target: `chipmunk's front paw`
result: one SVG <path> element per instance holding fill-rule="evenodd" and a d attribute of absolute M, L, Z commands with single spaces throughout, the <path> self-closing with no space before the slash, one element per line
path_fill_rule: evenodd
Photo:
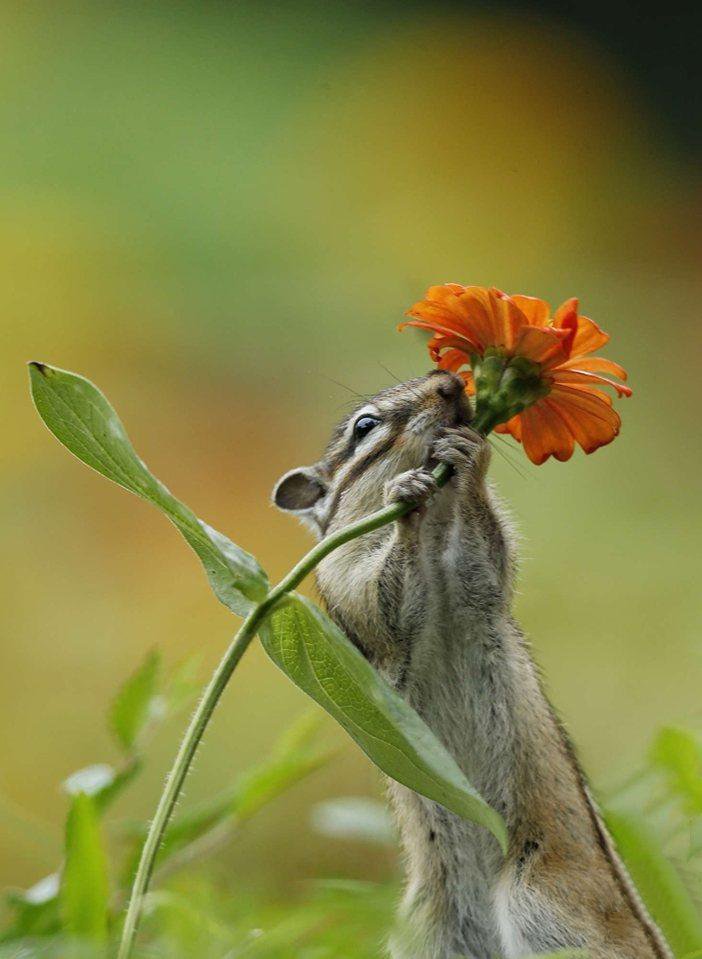
<path fill-rule="evenodd" d="M 435 491 L 437 487 L 436 481 L 430 471 L 423 468 L 418 468 L 399 474 L 386 483 L 384 491 L 386 506 L 400 502 L 413 504 L 417 510 L 421 511 L 425 508 L 428 501 Z"/>
<path fill-rule="evenodd" d="M 489 457 L 489 447 L 485 438 L 469 427 L 451 428 L 447 427 L 442 429 L 432 446 L 430 455 L 431 460 L 449 465 L 458 473 L 469 470 L 480 475 L 486 470 Z"/>

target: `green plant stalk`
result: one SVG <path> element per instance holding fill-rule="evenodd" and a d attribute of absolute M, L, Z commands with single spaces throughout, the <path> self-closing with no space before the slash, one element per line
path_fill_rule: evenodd
<path fill-rule="evenodd" d="M 285 595 L 295 589 L 324 558 L 345 543 L 399 519 L 415 506 L 411 502 L 399 502 L 385 507 L 325 538 L 309 551 L 278 584 L 270 590 L 266 597 L 250 611 L 216 669 L 196 708 L 172 766 L 146 837 L 135 876 L 121 937 L 117 959 L 128 959 L 137 933 L 145 898 L 153 872 L 159 847 L 196 752 L 215 708 L 232 674 L 254 637 L 261 623 Z M 495 426 L 494 416 L 486 413 L 478 415 L 471 425 L 485 436 Z M 442 462 L 432 472 L 439 488 L 447 482 L 453 469 Z"/>

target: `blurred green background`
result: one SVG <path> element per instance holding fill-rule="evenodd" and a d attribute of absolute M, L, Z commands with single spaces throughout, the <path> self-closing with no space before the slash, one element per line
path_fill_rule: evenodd
<path fill-rule="evenodd" d="M 275 579 L 310 545 L 307 534 L 269 506 L 268 493 L 280 472 L 316 457 L 332 425 L 352 398 L 426 369 L 422 337 L 393 332 L 403 311 L 430 282 L 486 283 L 559 301 L 571 295 L 614 336 L 608 354 L 628 367 L 635 396 L 621 405 L 624 427 L 619 441 L 591 457 L 533 468 L 520 451 L 493 459 L 493 477 L 514 511 L 524 541 L 518 610 L 554 698 L 598 788 L 635 765 L 661 723 L 699 724 L 700 633 L 700 299 L 697 156 L 665 29 L 632 27 L 633 60 L 614 30 L 538 8 L 382 3 L 7 3 L 0 10 L 1 131 L 2 472 L 0 884 L 29 884 L 54 868 L 60 855 L 65 801 L 56 784 L 79 766 L 115 758 L 102 718 L 106 702 L 150 647 L 160 646 L 169 664 L 201 650 L 203 679 L 223 651 L 236 623 L 213 599 L 196 561 L 161 516 L 73 462 L 43 428 L 29 401 L 24 363 L 35 358 L 89 375 L 114 402 L 148 465 L 195 511 L 258 556 Z M 309 808 L 327 796 L 380 794 L 379 777 L 329 723 L 326 736 L 343 747 L 338 759 L 263 813 L 221 856 L 230 875 L 284 891 L 316 875 L 383 878 L 396 868 L 393 852 L 353 842 L 331 845 L 310 827 Z M 183 807 L 211 794 L 266 751 L 280 729 L 307 707 L 301 695 L 253 648 L 227 692 L 187 788 Z M 121 813 L 148 816 L 177 740 L 182 719 L 159 734 L 150 768 Z"/>

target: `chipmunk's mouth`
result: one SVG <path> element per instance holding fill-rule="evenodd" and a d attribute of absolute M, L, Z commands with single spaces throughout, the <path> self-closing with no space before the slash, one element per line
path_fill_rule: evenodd
<path fill-rule="evenodd" d="M 435 418 L 433 424 L 426 431 L 424 438 L 425 451 L 421 464 L 426 469 L 433 470 L 440 463 L 431 454 L 432 446 L 444 427 L 456 428 L 470 425 L 473 418 L 473 411 L 469 400 L 463 388 L 459 392 L 455 393 L 449 398 L 445 398 L 438 412 L 434 412 Z"/>
<path fill-rule="evenodd" d="M 469 426 L 473 418 L 473 412 L 467 396 L 464 391 L 457 400 L 454 412 L 454 422 L 447 425 L 458 426 Z"/>

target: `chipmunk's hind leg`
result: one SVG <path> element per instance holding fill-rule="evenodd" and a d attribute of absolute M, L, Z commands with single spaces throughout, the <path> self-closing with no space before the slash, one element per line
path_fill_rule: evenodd
<path fill-rule="evenodd" d="M 560 862 L 557 869 L 545 869 L 542 857 L 543 843 L 527 839 L 516 858 L 505 866 L 495 888 L 494 905 L 496 924 L 499 931 L 503 959 L 515 959 L 565 949 L 582 949 L 589 959 L 673 959 L 671 950 L 643 908 L 617 879 L 599 856 L 588 857 L 585 850 L 579 864 L 573 856 Z"/>
<path fill-rule="evenodd" d="M 504 959 L 517 959 L 567 948 L 584 948 L 587 944 L 583 934 L 571 928 L 570 923 L 534 888 L 522 882 L 516 876 L 508 875 L 502 879 L 498 886 L 495 898 L 495 916 L 501 939 Z M 598 959 L 600 953 L 591 957 Z"/>

